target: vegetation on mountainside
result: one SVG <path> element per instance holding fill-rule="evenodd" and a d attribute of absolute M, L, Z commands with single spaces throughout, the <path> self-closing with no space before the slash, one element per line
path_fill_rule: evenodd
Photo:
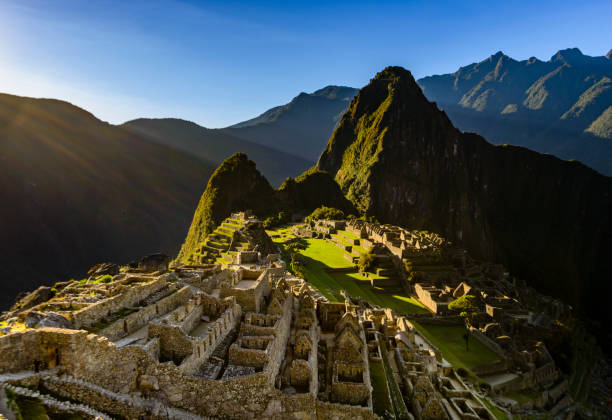
<path fill-rule="evenodd" d="M 586 131 L 600 137 L 612 139 L 612 106 L 610 106 L 586 129 Z"/>
<path fill-rule="evenodd" d="M 330 206 L 337 205 L 341 208 L 332 210 L 341 218 L 345 217 L 343 210 L 350 211 L 354 208 L 342 194 L 339 187 L 328 173 L 311 170 L 296 179 L 287 179 L 278 190 L 274 190 L 263 175 L 258 171 L 254 163 L 243 153 L 237 153 L 224 161 L 215 171 L 211 177 L 197 207 L 186 239 L 177 258 L 178 261 L 184 261 L 187 256 L 193 254 L 197 247 L 227 215 L 237 211 L 252 210 L 255 215 L 263 220 L 266 228 L 277 226 L 291 219 L 292 214 L 302 212 L 306 214 L 321 206 Z M 333 214 L 328 212 L 321 215 Z"/>
<path fill-rule="evenodd" d="M 296 214 L 301 214 L 306 215 L 322 205 L 339 209 L 348 214 L 354 213 L 355 210 L 351 202 L 345 198 L 339 186 L 334 179 L 329 173 L 312 168 L 296 178 L 287 178 L 278 190 L 278 195 L 286 211 Z"/>
<path fill-rule="evenodd" d="M 307 223 L 312 221 L 324 219 L 333 220 L 337 220 L 344 219 L 344 212 L 341 210 L 324 206 L 321 206 L 313 211 L 310 215 L 305 218 L 305 220 Z"/>
<path fill-rule="evenodd" d="M 290 216 L 287 212 L 283 211 L 281 211 L 275 215 L 267 218 L 263 221 L 263 224 L 264 228 L 268 229 L 283 225 L 289 222 Z"/>

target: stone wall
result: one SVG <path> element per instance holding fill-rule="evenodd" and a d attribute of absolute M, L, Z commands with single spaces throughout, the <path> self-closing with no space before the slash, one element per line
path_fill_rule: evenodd
<path fill-rule="evenodd" d="M 84 308 L 71 313 L 71 320 L 76 329 L 91 325 L 96 322 L 109 315 L 117 312 L 125 308 L 134 306 L 151 294 L 166 286 L 169 279 L 173 278 L 176 274 L 168 273 L 157 278 L 142 285 L 128 287 L 119 294 L 103 300 Z M 122 281 L 130 280 L 132 278 L 129 277 Z"/>
<path fill-rule="evenodd" d="M 269 276 L 271 274 L 266 271 L 265 271 L 259 275 L 253 287 L 246 289 L 238 289 L 228 284 L 222 284 L 220 294 L 222 298 L 230 296 L 235 296 L 237 302 L 241 307 L 244 312 L 260 312 L 264 298 L 268 296 L 270 291 Z"/>
<path fill-rule="evenodd" d="M 506 352 L 496 343 L 475 327 L 470 327 L 469 330 L 471 335 L 473 336 L 481 342 L 492 351 L 504 359 L 506 359 Z"/>
<path fill-rule="evenodd" d="M 165 314 L 173 310 L 186 302 L 192 295 L 189 287 L 186 286 L 181 289 L 164 298 L 153 304 L 147 306 L 142 309 L 119 320 L 112 324 L 108 327 L 99 332 L 99 334 L 108 338 L 113 341 L 132 333 L 145 326 L 152 319 Z"/>

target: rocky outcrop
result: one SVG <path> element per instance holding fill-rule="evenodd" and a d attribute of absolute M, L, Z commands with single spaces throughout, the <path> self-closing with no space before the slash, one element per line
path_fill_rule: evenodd
<path fill-rule="evenodd" d="M 389 67 L 377 75 L 354 99 L 317 163 L 317 169 L 332 173 L 343 191 L 359 210 L 384 222 L 438 232 L 469 249 L 477 257 L 502 263 L 519 276 L 527 279 L 535 286 L 595 315 L 604 309 L 611 283 L 603 280 L 608 274 L 607 259 L 612 241 L 612 181 L 577 162 L 568 162 L 519 147 L 491 145 L 478 135 L 460 132 L 451 123 L 446 114 L 426 99 L 409 71 L 398 67 Z"/>
<path fill-rule="evenodd" d="M 115 263 L 100 263 L 93 266 L 89 269 L 87 273 L 89 277 L 95 277 L 103 275 L 115 275 L 119 273 L 119 268 Z"/>
<path fill-rule="evenodd" d="M 15 311 L 19 311 L 31 308 L 39 304 L 47 301 L 52 298 L 55 294 L 51 287 L 44 286 L 40 286 L 40 287 L 18 300 L 10 309 L 11 312 Z"/>

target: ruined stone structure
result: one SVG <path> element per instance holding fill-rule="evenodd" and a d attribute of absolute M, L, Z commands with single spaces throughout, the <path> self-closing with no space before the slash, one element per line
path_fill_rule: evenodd
<path fill-rule="evenodd" d="M 92 418 L 230 418 L 375 419 L 374 386 L 385 386 L 396 418 L 432 419 L 494 419 L 492 414 L 430 341 L 419 333 L 409 317 L 345 295 L 345 302 L 330 302 L 309 284 L 287 272 L 279 254 L 263 254 L 259 250 L 243 249 L 222 264 L 182 264 L 168 269 L 168 260 L 159 255 L 146 259 L 137 267 L 123 267 L 119 273 L 63 283 L 55 296 L 45 302 L 2 315 L 5 326 L 0 334 L 0 386 L 16 395 L 37 399 L 47 408 Z M 479 276 L 468 259 L 461 257 L 453 267 L 459 278 L 455 284 L 435 276 L 414 285 L 418 296 L 427 306 L 425 294 L 430 293 L 432 312 L 446 313 L 433 289 L 438 288 L 452 300 L 469 293 L 478 295 L 482 302 L 478 317 L 470 326 L 472 334 L 499 353 L 504 361 L 483 374 L 505 372 L 512 367 L 524 370 L 519 380 L 507 385 L 516 389 L 555 382 L 559 374 L 543 343 L 528 338 L 530 325 L 545 322 L 518 303 L 521 298 L 486 278 L 494 275 L 507 282 L 498 267 L 480 265 Z M 351 229 L 361 243 L 369 242 L 372 247 L 391 244 L 401 251 L 397 258 L 422 258 L 414 249 L 418 241 L 428 258 L 441 259 L 444 242 L 421 233 L 415 237 L 402 230 L 351 221 L 321 224 L 331 229 Z M 548 390 L 547 397 L 565 401 L 566 388 L 556 385 Z M 231 219 L 254 222 L 250 214 L 235 214 Z M 56 397 L 72 400 L 74 404 L 63 403 Z"/>

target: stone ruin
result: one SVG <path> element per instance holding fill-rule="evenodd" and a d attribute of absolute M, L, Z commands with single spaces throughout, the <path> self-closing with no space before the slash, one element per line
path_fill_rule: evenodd
<path fill-rule="evenodd" d="M 345 302 L 330 302 L 308 283 L 288 272 L 278 254 L 264 254 L 260 251 L 241 250 L 226 264 L 180 264 L 169 269 L 166 258 L 152 256 L 134 268 L 123 268 L 109 280 L 104 276 L 63 283 L 54 297 L 36 305 L 5 314 L 2 319 L 8 326 L 0 337 L 0 385 L 23 397 L 34 391 L 44 406 L 95 418 L 241 418 L 375 419 L 374 387 L 387 387 L 395 418 L 432 419 L 495 419 L 491 412 L 434 345 L 415 328 L 410 318 L 345 295 Z M 462 266 L 452 266 L 460 275 L 455 284 L 435 278 L 419 287 L 438 287 L 453 298 L 475 293 L 482 299 L 482 314 L 488 318 L 471 326 L 471 333 L 500 347 L 504 362 L 492 368 L 492 373 L 507 372 L 510 366 L 523 368 L 522 381 L 512 382 L 514 389 L 554 382 L 559 374 L 543 343 L 529 339 L 530 316 L 506 283 L 491 285 L 489 276 L 505 278 L 498 268 L 480 265 L 479 272 L 469 260 Z M 348 221 L 344 227 L 359 233 L 361 239 L 376 244 L 379 238 L 402 250 L 405 242 L 414 248 L 400 254 L 420 257 L 404 231 Z M 423 234 L 417 240 L 428 257 L 440 258 L 444 242 Z M 557 385 L 548 392 L 556 401 L 563 398 L 567 389 Z M 50 326 L 43 320 L 53 318 L 58 323 Z M 232 217 L 249 220 L 252 216 L 244 214 Z M 61 404 L 65 398 L 79 405 Z"/>
<path fill-rule="evenodd" d="M 418 333 L 411 329 L 407 321 L 388 310 L 375 310 L 358 305 L 347 298 L 345 302 L 329 302 L 305 281 L 290 275 L 276 256 L 258 260 L 257 269 L 234 263 L 226 267 L 182 267 L 174 271 L 143 272 L 144 268 L 123 270 L 108 283 L 72 282 L 49 301 L 22 312 L 10 314 L 11 324 L 27 319 L 30 313 L 57 314 L 71 323 L 71 328 L 48 328 L 37 325 L 0 336 L 0 382 L 17 390 L 37 388 L 43 405 L 62 407 L 54 398 L 66 398 L 79 403 L 80 411 L 127 418 L 163 418 L 170 414 L 174 418 L 220 417 L 233 418 L 344 418 L 359 419 L 378 418 L 373 409 L 370 363 L 380 361 L 382 350 L 372 348 L 382 339 L 389 343 L 388 357 L 394 358 L 400 349 L 405 357 Z M 422 362 L 434 377 L 442 371 L 437 360 Z M 435 418 L 435 409 L 413 412 L 416 419 Z M 411 380 L 411 371 L 402 372 L 401 389 Z M 403 395 L 406 407 L 413 407 L 412 394 L 405 391 Z M 493 418 L 479 406 L 481 418 Z"/>

